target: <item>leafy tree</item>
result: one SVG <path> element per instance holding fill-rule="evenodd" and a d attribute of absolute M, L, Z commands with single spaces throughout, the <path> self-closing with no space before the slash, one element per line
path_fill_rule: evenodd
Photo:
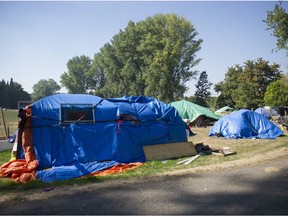
<path fill-rule="evenodd" d="M 239 84 L 238 82 L 239 76 L 243 73 L 243 69 L 240 65 L 236 65 L 233 67 L 228 68 L 228 70 L 225 75 L 224 81 L 219 82 L 219 83 L 214 85 L 214 90 L 218 93 L 222 92 L 221 93 L 216 102 L 217 109 L 226 106 L 235 107 L 236 103 L 235 103 L 237 96 L 237 89 Z"/>
<path fill-rule="evenodd" d="M 94 60 L 91 67 L 89 71 L 89 75 L 94 82 L 91 83 L 91 89 L 94 89 L 94 94 L 100 96 L 100 97 L 104 97 L 106 96 L 102 93 L 102 89 L 105 87 L 106 81 L 106 80 L 103 63 L 104 63 L 102 60 L 102 56 L 98 53 L 94 55 Z"/>
<path fill-rule="evenodd" d="M 281 79 L 271 83 L 267 88 L 264 98 L 266 105 L 273 107 L 282 106 L 288 106 L 288 85 L 285 81 L 285 79 Z"/>
<path fill-rule="evenodd" d="M 6 107 L 12 109 L 18 109 L 18 101 L 31 101 L 31 97 L 30 94 L 23 90 L 22 86 L 11 78 L 10 82 L 3 80 L 0 82 L 0 93 L 1 91 L 0 98 L 0 107 Z"/>
<path fill-rule="evenodd" d="M 212 110 L 216 111 L 218 109 L 217 106 L 216 102 L 217 102 L 218 97 L 212 97 L 214 96 L 210 97 L 209 98 L 207 101 L 207 107 L 208 107 Z"/>
<path fill-rule="evenodd" d="M 90 58 L 86 56 L 83 55 L 79 57 L 78 56 L 74 57 L 68 61 L 67 65 L 68 71 L 63 73 L 60 78 L 61 78 L 60 83 L 61 81 L 62 85 L 66 87 L 68 91 L 68 93 L 76 94 L 77 93 L 88 93 L 93 90 L 91 89 L 96 87 L 95 86 L 95 82 L 93 74 L 91 71 L 92 62 Z"/>
<path fill-rule="evenodd" d="M 274 35 L 277 39 L 277 49 L 286 49 L 284 50 L 288 51 L 288 15 L 284 8 L 280 5 L 276 4 L 273 11 L 267 11 L 267 16 L 266 20 L 264 20 L 268 26 L 267 30 L 273 30 L 273 37 Z"/>
<path fill-rule="evenodd" d="M 96 92 L 100 92 L 106 97 L 117 97 L 125 95 L 146 95 L 155 97 L 166 102 L 170 102 L 177 98 L 182 97 L 187 89 L 185 83 L 197 74 L 191 69 L 201 60 L 196 58 L 195 53 L 200 50 L 201 39 L 197 40 L 195 38 L 198 34 L 193 25 L 182 17 L 172 14 L 162 15 L 164 14 L 158 14 L 153 17 L 149 17 L 145 20 L 137 23 L 130 21 L 124 31 L 120 31 L 120 33 L 114 36 L 110 43 L 105 44 L 100 50 L 100 53 L 94 56 L 95 66 L 99 68 L 95 70 L 105 74 L 105 85 L 100 87 Z"/>
<path fill-rule="evenodd" d="M 209 82 L 207 73 L 205 72 L 207 71 L 202 71 L 200 75 L 197 84 L 194 86 L 196 86 L 196 90 L 194 95 L 195 95 L 197 104 L 202 106 L 207 107 L 207 102 L 211 94 L 210 89 L 213 84 L 214 83 Z"/>
<path fill-rule="evenodd" d="M 185 100 L 189 101 L 193 103 L 196 103 L 196 97 L 194 96 L 188 96 L 190 97 L 186 96 L 185 95 L 184 100 Z"/>
<path fill-rule="evenodd" d="M 44 97 L 55 94 L 61 89 L 61 86 L 57 84 L 57 83 L 55 80 L 51 79 L 48 80 L 42 79 L 41 80 L 37 82 L 39 83 L 34 84 L 32 88 L 33 90 L 32 97 L 33 101 L 36 101 Z"/>
<path fill-rule="evenodd" d="M 243 67 L 236 65 L 236 67 L 230 67 L 225 75 L 225 80 L 215 85 L 215 91 L 221 93 L 217 100 L 217 105 L 228 106 L 239 108 L 255 109 L 259 107 L 264 105 L 264 95 L 266 91 L 267 87 L 270 83 L 280 79 L 283 75 L 279 69 L 280 65 L 276 64 L 269 65 L 269 62 L 264 60 L 260 58 L 256 61 L 249 60 L 245 62 Z"/>

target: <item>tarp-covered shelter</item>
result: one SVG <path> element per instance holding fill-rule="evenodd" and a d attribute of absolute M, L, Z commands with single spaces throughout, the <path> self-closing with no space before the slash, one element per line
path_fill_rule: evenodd
<path fill-rule="evenodd" d="M 169 104 L 174 107 L 175 107 L 179 114 L 182 119 L 188 119 L 191 121 L 189 122 L 194 122 L 198 117 L 203 116 L 214 121 L 215 121 L 221 118 L 221 116 L 217 115 L 208 109 L 199 105 L 185 100 L 180 100 L 182 101 L 176 101 Z"/>
<path fill-rule="evenodd" d="M 216 122 L 210 130 L 209 136 L 219 136 L 229 138 L 256 138 L 273 139 L 283 134 L 282 130 L 273 123 L 267 119 L 267 118 L 256 112 L 244 109 L 234 112 L 223 117 Z"/>
<path fill-rule="evenodd" d="M 232 108 L 228 106 L 225 106 L 219 109 L 214 112 L 216 115 L 222 115 L 220 116 L 224 115 L 229 114 L 232 112 L 237 111 L 237 109 Z"/>
<path fill-rule="evenodd" d="M 187 142 L 185 124 L 174 107 L 157 100 L 158 99 L 142 96 L 137 96 L 108 99 L 104 99 L 96 96 L 79 94 L 57 94 L 46 97 L 32 104 L 29 108 L 24 110 L 24 114 L 26 122 L 21 135 L 21 141 L 23 146 L 30 146 L 28 151 L 32 152 L 33 167 L 37 169 L 37 177 L 44 181 L 60 180 L 85 175 L 119 163 L 146 162 L 143 146 L 179 142 Z M 23 152 L 21 158 L 25 158 Z M 25 150 L 25 157 L 27 162 L 26 152 Z"/>
<path fill-rule="evenodd" d="M 258 108 L 253 112 L 256 112 L 262 115 L 268 119 L 271 119 L 272 117 L 270 113 L 264 108 L 258 107 L 260 108 Z"/>

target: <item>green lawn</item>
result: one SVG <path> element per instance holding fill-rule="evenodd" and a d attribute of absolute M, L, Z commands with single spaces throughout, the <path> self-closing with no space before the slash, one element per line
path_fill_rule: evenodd
<path fill-rule="evenodd" d="M 3 110 L 4 118 L 4 119 L 6 123 L 7 132 L 10 134 L 7 136 L 12 136 L 17 129 L 18 125 L 18 119 L 17 114 L 18 116 L 18 110 Z M 0 138 L 2 138 L 2 140 L 5 136 L 4 125 L 1 113 L 0 114 Z"/>
<path fill-rule="evenodd" d="M 104 177 L 92 177 L 72 179 L 65 181 L 57 181 L 50 183 L 43 183 L 38 180 L 29 182 L 25 184 L 19 184 L 15 183 L 10 179 L 4 178 L 0 178 L 0 189 L 1 193 L 6 193 L 10 191 L 15 191 L 24 189 L 43 188 L 49 186 L 55 186 L 79 184 L 85 184 L 91 182 L 95 182 L 118 178 L 139 178 L 166 173 L 178 171 L 186 172 L 185 170 L 189 171 L 194 170 L 198 171 L 209 170 L 216 170 L 221 169 L 221 167 L 233 166 L 234 167 L 253 164 L 258 162 L 276 159 L 280 157 L 288 157 L 288 139 L 287 132 L 282 136 L 272 140 L 260 139 L 226 139 L 214 137 L 209 137 L 208 134 L 210 127 L 205 128 L 194 128 L 191 130 L 198 135 L 189 138 L 189 140 L 195 144 L 201 142 L 213 148 L 229 147 L 235 151 L 237 151 L 237 154 L 225 157 L 213 155 L 202 156 L 188 165 L 180 165 L 176 163 L 185 158 L 179 158 L 160 161 L 162 160 L 148 161 L 143 165 L 134 170 L 126 171 L 117 175 L 112 175 Z M 9 110 L 4 112 L 9 126 L 17 123 L 17 111 Z M 0 152 L 0 165 L 10 160 L 10 151 Z M 212 169 L 206 168 L 208 167 L 212 167 Z M 12 128 L 16 129 L 17 127 Z"/>

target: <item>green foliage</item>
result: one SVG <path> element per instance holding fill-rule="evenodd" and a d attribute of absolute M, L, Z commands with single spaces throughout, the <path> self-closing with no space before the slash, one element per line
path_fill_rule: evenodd
<path fill-rule="evenodd" d="M 267 17 L 265 21 L 268 27 L 267 30 L 273 30 L 273 37 L 274 35 L 277 39 L 277 49 L 286 49 L 284 50 L 288 51 L 288 15 L 284 8 L 277 4 L 276 3 L 273 11 L 267 11 Z"/>
<path fill-rule="evenodd" d="M 283 106 L 288 106 L 288 84 L 284 81 L 286 80 L 282 79 L 271 83 L 267 88 L 264 99 L 266 104 L 267 105 L 272 107 Z"/>
<path fill-rule="evenodd" d="M 216 92 L 221 92 L 221 94 L 217 100 L 217 105 L 219 108 L 225 106 L 229 106 L 237 108 L 242 108 L 255 109 L 264 105 L 265 105 L 264 99 L 264 95 L 266 91 L 267 87 L 270 83 L 280 79 L 283 75 L 279 69 L 280 65 L 276 64 L 269 65 L 269 62 L 260 58 L 256 61 L 252 61 L 250 60 L 246 61 L 242 67 L 238 65 L 234 67 L 230 67 L 225 75 L 225 80 L 216 84 L 214 88 Z"/>
<path fill-rule="evenodd" d="M 63 84 L 62 85 L 66 87 L 69 93 L 73 94 L 90 93 L 92 85 L 93 87 L 95 86 L 94 73 L 91 71 L 92 63 L 90 58 L 86 56 L 83 55 L 79 57 L 77 56 L 69 60 L 67 64 L 68 72 L 64 72 L 61 76 L 61 80 L 59 81 Z"/>
<path fill-rule="evenodd" d="M 32 98 L 33 101 L 36 101 L 44 97 L 51 95 L 56 94 L 61 88 L 54 79 L 44 80 L 46 79 L 41 79 L 38 83 L 34 84 L 32 88 L 33 89 Z"/>
<path fill-rule="evenodd" d="M 17 129 L 18 127 L 18 110 L 13 110 L 9 109 L 7 110 L 3 110 L 3 113 L 6 125 L 7 132 L 9 137 L 12 136 Z M 0 138 L 4 138 L 5 134 L 3 122 L 1 114 L 0 115 Z M 0 157 L 1 159 L 1 154 Z"/>
<path fill-rule="evenodd" d="M 105 44 L 100 50 L 100 53 L 95 55 L 94 60 L 93 70 L 98 72 L 97 77 L 101 77 L 105 84 L 102 83 L 95 87 L 95 93 L 99 93 L 106 97 L 119 97 L 125 95 L 146 95 L 157 98 L 166 102 L 170 102 L 177 98 L 182 97 L 187 88 L 184 84 L 196 74 L 192 69 L 200 60 L 196 58 L 195 53 L 200 50 L 201 39 L 197 40 L 195 38 L 198 34 L 192 24 L 183 18 L 172 14 L 163 15 L 158 14 L 153 17 L 149 17 L 145 20 L 137 23 L 130 21 L 124 31 L 121 30 L 118 34 L 114 36 L 110 43 Z"/>
<path fill-rule="evenodd" d="M 196 97 L 194 96 L 188 96 L 190 97 L 186 96 L 185 95 L 184 100 L 185 100 L 189 101 L 193 103 L 197 102 L 196 101 Z"/>
<path fill-rule="evenodd" d="M 5 82 L 4 78 L 0 83 L 0 107 L 4 107 L 12 109 L 18 109 L 18 101 L 30 101 L 31 99 L 30 94 L 23 90 L 22 86 L 18 83 L 13 81 L 12 77 L 10 81 L 11 82 Z"/>
<path fill-rule="evenodd" d="M 196 91 L 194 95 L 195 95 L 196 99 L 195 103 L 196 103 L 201 106 L 206 107 L 208 106 L 207 102 L 211 94 L 210 89 L 213 84 L 214 83 L 209 82 L 208 80 L 208 76 L 206 72 L 207 71 L 202 71 L 200 75 L 197 84 L 195 85 L 196 87 Z"/>
<path fill-rule="evenodd" d="M 207 107 L 208 107 L 212 110 L 216 111 L 218 109 L 217 106 L 217 98 L 219 97 L 209 97 L 207 100 Z"/>

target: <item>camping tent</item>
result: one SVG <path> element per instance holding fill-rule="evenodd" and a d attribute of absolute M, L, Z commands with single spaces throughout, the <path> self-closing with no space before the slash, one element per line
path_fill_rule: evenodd
<path fill-rule="evenodd" d="M 215 114 L 223 116 L 221 115 L 225 115 L 235 111 L 237 111 L 237 110 L 228 106 L 225 106 L 221 108 L 214 112 Z"/>
<path fill-rule="evenodd" d="M 146 161 L 143 146 L 187 141 L 185 128 L 185 124 L 179 116 L 175 108 L 154 98 L 139 96 L 126 97 L 110 99 L 104 99 L 96 96 L 79 94 L 74 95 L 70 94 L 58 94 L 46 97 L 34 103 L 30 106 L 30 110 L 23 114 L 31 117 L 32 121 L 29 127 L 24 127 L 24 136 L 21 134 L 22 140 L 26 145 L 31 143 L 34 150 L 36 159 L 38 163 L 37 168 L 37 177 L 44 181 L 60 180 L 85 175 L 119 163 L 142 162 Z"/>
<path fill-rule="evenodd" d="M 283 132 L 274 124 L 266 118 L 260 114 L 246 109 L 242 109 L 232 113 L 225 116 L 218 120 L 210 130 L 209 136 L 222 136 L 228 138 L 258 138 L 273 139 L 283 134 Z"/>
<path fill-rule="evenodd" d="M 268 111 L 266 109 L 262 108 L 257 108 L 254 112 L 258 113 L 262 115 L 268 119 L 271 119 L 272 117 Z"/>
<path fill-rule="evenodd" d="M 221 116 L 217 115 L 208 109 L 206 108 L 191 102 L 184 100 L 180 100 L 182 101 L 176 101 L 169 104 L 174 107 L 175 107 L 179 114 L 182 119 L 188 119 L 191 121 L 189 122 L 193 122 L 200 116 L 205 116 L 205 117 L 213 120 L 217 120 L 221 118 Z"/>

